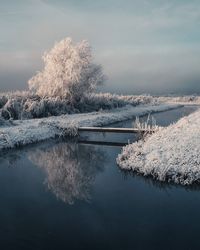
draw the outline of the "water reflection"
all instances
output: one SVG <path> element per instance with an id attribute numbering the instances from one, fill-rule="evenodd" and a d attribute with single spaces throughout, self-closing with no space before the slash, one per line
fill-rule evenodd
<path id="1" fill-rule="evenodd" d="M 48 147 L 40 148 L 35 151 L 29 153 L 28 158 L 36 165 L 40 167 L 45 170 L 46 176 L 45 183 L 49 190 L 54 193 L 56 197 L 69 204 L 73 204 L 75 200 L 80 200 L 89 201 L 91 197 L 90 192 L 95 179 L 96 175 L 104 169 L 105 154 L 101 151 L 93 146 L 89 146 L 72 143 L 68 143 L 60 142 L 62 143 L 55 144 Z"/>
<path id="2" fill-rule="evenodd" d="M 195 183 L 191 185 L 185 185 L 185 186 L 171 182 L 165 181 L 160 181 L 153 178 L 149 175 L 150 176 L 143 176 L 143 175 L 138 173 L 131 170 L 126 170 L 120 169 L 121 174 L 123 175 L 125 179 L 128 179 L 130 177 L 134 179 L 136 178 L 136 179 L 141 181 L 148 185 L 150 187 L 154 187 L 159 190 L 169 192 L 167 191 L 174 190 L 174 188 L 183 189 L 187 190 L 188 191 L 200 191 L 200 185 L 197 183 Z"/>
<path id="3" fill-rule="evenodd" d="M 21 159 L 23 154 L 21 153 L 17 150 L 9 150 L 4 152 L 4 151 L 0 153 L 0 166 L 5 164 L 6 165 L 9 167 L 15 167 L 17 162 Z"/>

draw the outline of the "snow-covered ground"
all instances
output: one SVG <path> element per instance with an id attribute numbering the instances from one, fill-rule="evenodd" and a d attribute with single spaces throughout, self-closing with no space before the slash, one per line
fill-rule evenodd
<path id="1" fill-rule="evenodd" d="M 155 98 L 157 102 L 166 103 L 177 103 L 185 105 L 200 105 L 200 96 L 191 95 L 187 95 L 185 96 L 167 96 L 153 97 Z"/>
<path id="2" fill-rule="evenodd" d="M 123 169 L 132 170 L 146 176 L 151 176 L 160 181 L 171 181 L 185 185 L 189 185 L 193 183 L 200 182 L 200 109 L 197 111 L 181 119 L 175 124 L 171 125 L 167 128 L 163 128 L 154 134 L 149 136 L 144 140 L 138 141 L 123 148 L 122 153 L 118 156 L 117 161 L 118 165 Z"/>
<path id="3" fill-rule="evenodd" d="M 6 125 L 6 126 L 0 128 L 0 150 L 17 146 L 24 145 L 44 140 L 65 134 L 72 135 L 76 135 L 77 131 L 77 127 L 82 126 L 101 126 L 110 124 L 116 122 L 122 121 L 153 112 L 158 112 L 167 110 L 179 107 L 181 105 L 173 104 L 175 105 L 164 104 L 159 105 L 143 105 L 134 107 L 130 105 L 122 108 L 115 109 L 108 111 L 97 112 L 78 114 L 67 115 L 57 116 L 52 116 L 48 118 L 35 119 L 23 120 L 17 120 L 13 121 L 11 126 Z"/>

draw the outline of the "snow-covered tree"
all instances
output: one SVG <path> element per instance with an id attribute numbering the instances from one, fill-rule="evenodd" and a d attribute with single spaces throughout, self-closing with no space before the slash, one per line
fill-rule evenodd
<path id="1" fill-rule="evenodd" d="M 30 90 L 34 91 L 37 95 L 42 96 L 55 96 L 68 97 L 72 101 L 79 101 L 82 96 L 86 93 L 90 93 L 95 90 L 98 85 L 102 84 L 105 78 L 100 65 L 95 64 L 92 57 L 91 48 L 88 42 L 84 40 L 77 44 L 73 43 L 72 38 L 66 38 L 61 41 L 54 46 L 49 52 L 45 53 L 43 57 L 44 65 L 44 69 L 31 78 L 28 83 Z"/>

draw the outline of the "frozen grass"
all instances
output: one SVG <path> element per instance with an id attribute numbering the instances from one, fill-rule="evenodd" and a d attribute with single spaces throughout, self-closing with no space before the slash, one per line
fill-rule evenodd
<path id="1" fill-rule="evenodd" d="M 175 124 L 169 126 L 169 127 L 160 129 L 158 132 L 145 138 L 145 140 L 138 141 L 123 148 L 122 153 L 117 157 L 117 162 L 122 169 L 132 170 L 146 176 L 151 176 L 160 181 L 165 181 L 183 184 L 184 185 L 189 185 L 193 183 L 200 183 L 200 128 L 200 109 L 198 111 L 188 116 L 181 119 Z"/>
<path id="2" fill-rule="evenodd" d="M 127 105 L 131 105 L 135 106 L 139 105 L 150 104 L 152 105 L 157 103 L 157 99 L 153 98 L 154 97 L 148 95 L 136 96 L 123 96 L 115 95 L 107 93 L 94 94 L 83 95 L 78 102 L 72 104 L 67 98 L 59 97 L 40 97 L 36 95 L 33 95 L 28 92 L 24 91 L 19 92 L 0 93 L 0 117 L 1 117 L 7 120 L 12 119 L 18 120 L 22 119 L 43 118 L 41 117 L 57 116 L 65 114 L 79 113 L 90 112 L 115 108 L 122 107 Z"/>
<path id="3" fill-rule="evenodd" d="M 0 117 L 7 120 L 12 119 L 16 120 L 27 119 L 40 118 L 53 116 L 57 116 L 65 114 L 84 113 L 97 111 L 104 110 L 108 110 L 121 107 L 128 105 L 136 106 L 141 105 L 147 105 L 145 104 L 153 105 L 161 103 L 194 104 L 200 104 L 200 97 L 196 96 L 172 97 L 155 97 L 148 95 L 127 95 L 129 96 L 110 94 L 111 93 L 86 94 L 81 97 L 80 100 L 72 104 L 69 99 L 62 97 L 41 97 L 34 95 L 27 91 L 17 92 L 0 93 Z"/>
<path id="4" fill-rule="evenodd" d="M 149 114 L 146 121 L 141 121 L 139 117 L 137 116 L 133 124 L 133 128 L 135 128 L 139 130 L 146 130 L 148 132 L 154 130 L 152 131 L 156 131 L 160 129 L 160 128 L 156 123 L 156 122 L 155 118 L 151 115 Z"/>

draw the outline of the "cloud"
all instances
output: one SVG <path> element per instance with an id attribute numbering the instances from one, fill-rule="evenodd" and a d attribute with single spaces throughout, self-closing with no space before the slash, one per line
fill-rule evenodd
<path id="1" fill-rule="evenodd" d="M 153 48 L 148 51 L 147 49 L 141 50 L 137 49 L 133 50 L 127 50 L 119 53 L 119 49 L 107 52 L 101 55 L 97 60 L 104 62 L 104 67 L 109 77 L 107 86 L 105 86 L 104 91 L 110 91 L 120 93 L 120 92 L 129 93 L 139 93 L 148 92 L 153 94 L 168 93 L 168 92 L 191 93 L 200 92 L 200 74 L 199 70 L 200 60 L 200 48 L 196 47 L 196 48 L 169 48 L 165 50 L 161 48 Z"/>
<path id="2" fill-rule="evenodd" d="M 191 1 L 178 1 L 150 0 L 146 1 L 138 0 L 110 0 L 94 1 L 90 0 L 78 1 L 29 0 L 25 1 L 19 0 L 18 4 L 14 3 L 12 5 L 7 2 L 0 3 L 0 28 L 1 32 L 0 51 L 0 74 L 4 71 L 9 75 L 19 77 L 18 73 L 27 72 L 26 76 L 33 74 L 40 69 L 42 64 L 41 57 L 44 51 L 50 49 L 53 45 L 55 41 L 58 41 L 67 36 L 71 36 L 76 41 L 84 39 L 88 39 L 93 47 L 96 60 L 101 63 L 104 67 L 109 79 L 108 83 L 115 92 L 123 90 L 120 85 L 127 86 L 128 91 L 142 91 L 144 90 L 151 91 L 163 90 L 167 85 L 169 89 L 174 90 L 189 83 L 194 82 L 191 88 L 191 91 L 196 85 L 196 90 L 200 91 L 198 83 L 199 76 L 198 69 L 200 55 L 199 48 L 200 36 L 198 32 L 200 21 L 200 2 L 195 0 Z M 1 83 L 6 79 L 5 73 L 3 79 L 0 75 L 0 87 L 5 88 Z M 13 80 L 13 89 L 18 85 Z"/>

